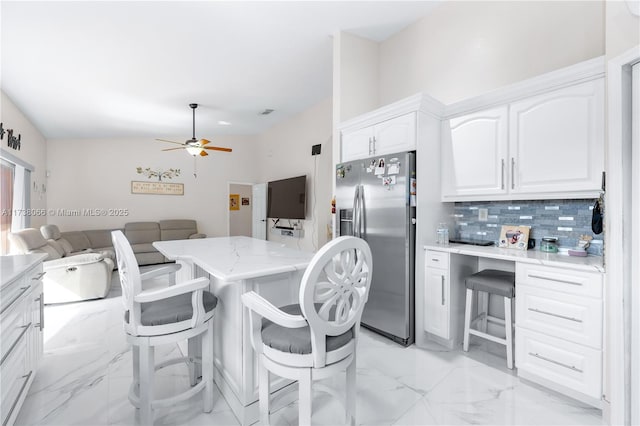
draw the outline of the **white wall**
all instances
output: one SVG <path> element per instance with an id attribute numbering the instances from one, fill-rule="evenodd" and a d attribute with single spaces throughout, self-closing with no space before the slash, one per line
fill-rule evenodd
<path id="1" fill-rule="evenodd" d="M 379 46 L 376 42 L 344 32 L 340 32 L 334 35 L 334 78 L 333 85 L 334 117 L 340 122 L 347 120 L 376 108 L 379 102 L 378 84 L 379 78 L 378 66 L 379 58 Z"/>
<path id="2" fill-rule="evenodd" d="M 256 138 L 256 149 L 260 170 L 260 183 L 302 175 L 307 175 L 306 219 L 304 223 L 304 234 L 302 238 L 284 237 L 271 233 L 272 220 L 268 221 L 267 240 L 280 242 L 284 245 L 309 251 L 315 251 L 327 241 L 326 227 L 331 221 L 330 212 L 332 164 L 332 99 L 327 98 L 294 117 L 269 129 Z M 311 156 L 311 146 L 321 144 L 321 155 Z"/>
<path id="3" fill-rule="evenodd" d="M 84 216 L 76 217 L 66 216 L 48 217 L 48 223 L 57 224 L 62 231 L 122 227 L 126 222 L 139 221 L 156 221 L 162 219 L 196 219 L 199 231 L 211 236 L 227 236 L 228 181 L 253 181 L 256 177 L 256 160 L 253 141 L 248 137 L 221 137 L 213 139 L 212 144 L 233 148 L 233 153 L 211 152 L 209 157 L 196 157 L 197 178 L 193 176 L 194 158 L 182 151 L 160 151 L 168 146 L 151 138 L 92 139 L 80 140 L 49 140 L 47 167 L 50 171 L 48 197 L 48 209 L 110 209 L 127 208 L 129 213 L 124 217 L 113 216 L 99 217 Z M 181 170 L 180 176 L 166 181 L 184 184 L 184 196 L 131 194 L 131 181 L 151 181 L 135 171 L 137 166 L 165 170 L 176 167 Z"/>
<path id="4" fill-rule="evenodd" d="M 239 194 L 239 210 L 229 210 L 229 236 L 252 236 L 252 185 L 233 184 L 229 184 L 229 194 Z M 248 198 L 250 205 L 242 205 L 242 198 Z"/>
<path id="5" fill-rule="evenodd" d="M 609 59 L 613 58 L 640 44 L 640 17 L 631 14 L 625 1 L 606 1 L 606 54 Z"/>
<path id="6" fill-rule="evenodd" d="M 4 130 L 13 129 L 15 136 L 21 134 L 21 149 L 17 151 L 6 146 L 7 134 L 3 137 L 2 144 L 3 149 L 18 158 L 32 165 L 35 169 L 31 176 L 32 183 L 30 196 L 32 209 L 47 209 L 47 198 L 46 194 L 42 192 L 42 185 L 47 183 L 45 175 L 46 171 L 47 144 L 45 138 L 40 132 L 18 108 L 8 96 L 1 91 L 0 115 Z M 31 218 L 31 226 L 37 228 L 46 223 L 46 216 L 36 216 Z M 40 191 L 34 191 L 33 186 L 33 182 L 35 182 Z"/>
<path id="7" fill-rule="evenodd" d="M 446 1 L 424 18 L 380 44 L 380 105 L 384 105 L 421 91 L 425 92 L 446 104 L 476 96 L 488 91 L 604 54 L 604 1 L 531 1 L 477 2 Z"/>

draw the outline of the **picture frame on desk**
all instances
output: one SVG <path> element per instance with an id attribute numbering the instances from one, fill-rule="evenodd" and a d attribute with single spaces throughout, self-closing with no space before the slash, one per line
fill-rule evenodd
<path id="1" fill-rule="evenodd" d="M 503 225 L 501 229 L 498 247 L 521 250 L 527 250 L 531 226 L 521 225 Z"/>

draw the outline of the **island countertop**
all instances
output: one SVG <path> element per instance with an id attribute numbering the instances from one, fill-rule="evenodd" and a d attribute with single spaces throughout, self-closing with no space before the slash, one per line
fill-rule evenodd
<path id="1" fill-rule="evenodd" d="M 543 252 L 539 250 L 528 250 L 524 251 L 504 248 L 500 248 L 493 246 L 479 246 L 451 243 L 453 244 L 441 245 L 436 244 L 430 245 L 425 245 L 423 249 L 473 256 L 518 262 L 551 266 L 587 271 L 605 272 L 603 261 L 603 257 L 599 256 L 574 257 L 561 254 Z"/>
<path id="2" fill-rule="evenodd" d="M 42 260 L 46 259 L 47 255 L 43 253 L 39 253 L 35 254 L 15 255 L 0 256 L 1 284 L 0 288 L 10 283 L 23 272 L 29 269 Z"/>
<path id="3" fill-rule="evenodd" d="M 277 243 L 241 236 L 225 237 L 153 242 L 153 246 L 160 251 L 163 255 L 172 260 L 181 260 L 195 264 L 222 281 L 234 281 L 293 271 L 304 270 L 312 259 L 313 253 L 292 249 Z"/>

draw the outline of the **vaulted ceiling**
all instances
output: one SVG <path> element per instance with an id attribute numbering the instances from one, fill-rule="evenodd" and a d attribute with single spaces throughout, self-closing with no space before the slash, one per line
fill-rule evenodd
<path id="1" fill-rule="evenodd" d="M 438 2 L 372 1 L 331 2 L 211 1 L 138 2 L 50 1 L 41 2 L 1 1 L 1 88 L 47 138 L 81 138 L 191 136 L 191 103 L 200 103 L 196 117 L 196 136 L 207 137 L 223 134 L 256 134 L 330 96 L 332 89 L 332 34 L 341 30 L 380 42 L 427 14 Z M 270 115 L 259 114 L 266 109 L 276 110 Z"/>

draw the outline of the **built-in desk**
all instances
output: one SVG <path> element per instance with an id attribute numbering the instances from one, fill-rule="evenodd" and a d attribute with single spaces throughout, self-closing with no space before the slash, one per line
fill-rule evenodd
<path id="1" fill-rule="evenodd" d="M 425 266 L 424 282 L 416 284 L 416 345 L 423 346 L 428 341 L 435 341 L 450 348 L 457 348 L 462 344 L 465 295 L 464 278 L 475 272 L 488 268 L 514 271 L 516 276 L 515 329 L 515 364 L 518 375 L 600 408 L 602 391 L 603 327 L 603 291 L 604 271 L 603 258 L 595 256 L 575 257 L 532 250 L 526 251 L 458 244 L 424 246 Z M 491 316 L 505 317 L 501 303 L 490 303 Z"/>
<path id="2" fill-rule="evenodd" d="M 202 277 L 210 278 L 210 291 L 219 298 L 214 317 L 214 378 L 223 395 L 242 424 L 252 424 L 258 420 L 258 398 L 257 359 L 250 343 L 250 324 L 248 312 L 243 307 L 240 296 L 247 291 L 255 291 L 277 306 L 299 302 L 299 285 L 303 274 L 314 253 L 291 249 L 276 243 L 245 237 L 225 237 L 155 242 L 154 246 L 165 256 L 183 265 L 177 279 L 181 280 Z M 284 379 L 273 377 L 271 391 L 276 392 L 291 382 Z"/>

